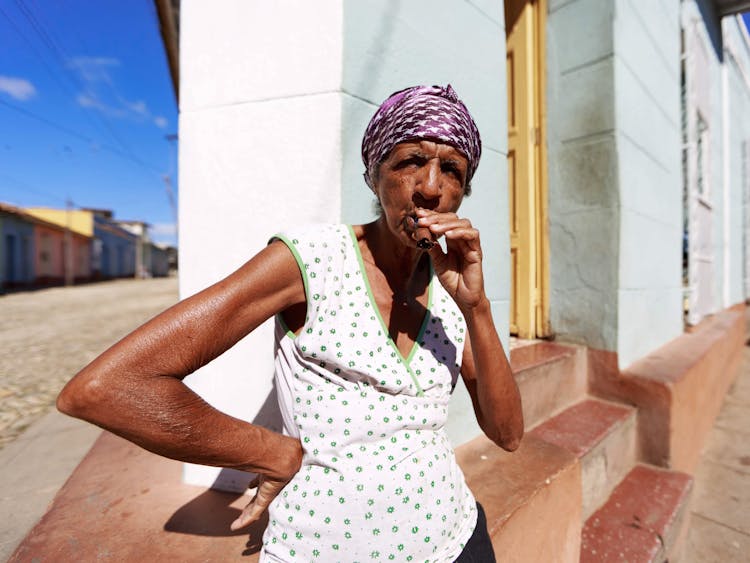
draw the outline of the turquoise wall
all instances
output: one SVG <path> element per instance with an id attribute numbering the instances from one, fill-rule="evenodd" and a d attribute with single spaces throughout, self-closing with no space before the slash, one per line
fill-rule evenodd
<path id="1" fill-rule="evenodd" d="M 683 333 L 682 272 L 683 204 L 681 82 L 681 30 L 684 22 L 697 21 L 702 33 L 709 62 L 710 194 L 712 225 L 714 312 L 745 299 L 743 280 L 747 258 L 743 198 L 747 198 L 747 174 L 743 168 L 742 144 L 750 137 L 750 101 L 750 66 L 750 48 L 736 18 L 717 19 L 711 1 L 550 0 L 547 35 L 551 317 L 552 330 L 560 337 L 617 352 L 622 368 Z M 726 50 L 731 43 L 735 55 L 728 57 Z"/>
<path id="2" fill-rule="evenodd" d="M 680 90 L 680 0 L 661 0 L 649 2 L 617 0 L 615 4 L 614 45 L 615 122 L 618 165 L 618 201 L 620 208 L 620 230 L 618 272 L 618 307 L 617 350 L 621 366 L 626 366 L 682 333 L 682 264 L 683 202 Z"/>
<path id="3" fill-rule="evenodd" d="M 547 123 L 550 274 L 550 324 L 559 339 L 582 342 L 599 349 L 616 350 L 618 313 L 617 307 L 619 234 L 618 169 L 616 138 L 614 75 L 615 60 L 613 38 L 614 0 L 549 0 L 547 24 Z"/>
<path id="4" fill-rule="evenodd" d="M 470 218 L 482 233 L 486 284 L 498 330 L 507 349 L 509 325 L 509 249 L 507 175 L 507 139 L 505 69 L 505 37 L 502 2 L 402 1 L 381 1 L 344 2 L 344 19 L 342 129 L 342 221 L 354 223 L 367 222 L 374 217 L 372 210 L 373 197 L 362 179 L 363 168 L 359 152 L 362 135 L 367 123 L 379 104 L 393 92 L 415 84 L 452 84 L 475 118 L 483 139 L 483 153 L 481 163 L 473 181 L 473 194 L 462 204 L 461 213 Z M 460 384 L 451 407 L 449 433 L 454 443 L 460 443 L 479 433 L 468 397 Z"/>

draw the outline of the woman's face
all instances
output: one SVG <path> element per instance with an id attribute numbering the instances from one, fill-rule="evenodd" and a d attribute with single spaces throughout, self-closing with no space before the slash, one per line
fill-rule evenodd
<path id="1" fill-rule="evenodd" d="M 456 149 L 450 145 L 424 140 L 417 140 L 397 144 L 379 167 L 375 178 L 373 190 L 381 205 L 384 218 L 391 232 L 411 246 L 416 244 L 411 235 L 412 230 L 408 218 L 413 217 L 417 208 L 422 208 L 438 212 L 457 212 L 464 195 L 469 161 Z"/>

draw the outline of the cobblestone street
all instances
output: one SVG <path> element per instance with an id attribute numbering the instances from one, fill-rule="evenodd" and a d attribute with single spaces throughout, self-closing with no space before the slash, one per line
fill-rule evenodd
<path id="1" fill-rule="evenodd" d="M 54 407 L 55 398 L 60 389 L 79 369 L 128 332 L 177 301 L 177 278 L 158 278 L 146 280 L 121 280 L 64 288 L 55 288 L 0 296 L 0 421 L 0 449 L 19 435 L 28 426 Z"/>

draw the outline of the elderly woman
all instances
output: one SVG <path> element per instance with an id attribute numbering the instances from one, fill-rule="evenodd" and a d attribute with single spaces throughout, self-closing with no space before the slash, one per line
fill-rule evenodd
<path id="1" fill-rule="evenodd" d="M 451 88 L 420 86 L 396 92 L 382 104 L 368 126 L 362 146 L 366 182 L 378 200 L 379 217 L 368 225 L 320 225 L 277 234 L 266 248 L 226 279 L 170 308 L 113 346 L 79 373 L 62 391 L 57 404 L 63 412 L 91 421 L 158 454 L 189 462 L 241 469 L 258 475 L 256 495 L 232 526 L 235 530 L 256 521 L 267 508 L 270 514 L 261 559 L 267 561 L 494 561 L 483 516 L 458 466 L 444 428 L 450 396 L 460 374 L 468 388 L 479 425 L 501 448 L 515 450 L 524 432 L 519 395 L 493 322 L 484 288 L 479 231 L 457 213 L 479 162 L 481 142 L 474 120 Z M 181 382 L 183 378 L 222 353 L 271 316 L 276 318 L 276 382 L 285 433 L 279 434 L 216 411 Z"/>

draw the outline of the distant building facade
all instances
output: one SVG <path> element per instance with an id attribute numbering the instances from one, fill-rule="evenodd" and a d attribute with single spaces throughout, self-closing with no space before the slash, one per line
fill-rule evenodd
<path id="1" fill-rule="evenodd" d="M 117 224 L 137 237 L 135 249 L 136 277 L 142 278 L 155 277 L 163 277 L 169 274 L 168 254 L 166 248 L 162 246 L 154 244 L 150 239 L 148 223 L 141 221 L 128 221 L 118 220 Z"/>
<path id="2" fill-rule="evenodd" d="M 5 204 L 0 204 L 0 238 L 2 245 L 0 249 L 0 280 L 4 289 L 17 287 L 32 284 L 35 278 L 34 257 L 35 249 L 34 222 L 19 209 Z"/>
<path id="3" fill-rule="evenodd" d="M 135 277 L 165 277 L 176 269 L 177 248 L 156 244 L 150 240 L 147 223 L 140 221 L 115 221 L 110 210 L 90 209 L 20 208 L 0 201 L 0 290 L 78 283 L 94 280 Z"/>
<path id="4" fill-rule="evenodd" d="M 113 219 L 111 210 L 95 209 L 80 209 L 70 210 L 47 208 L 26 208 L 29 214 L 61 226 L 69 226 L 72 232 L 92 238 L 90 254 L 91 274 L 92 279 L 101 279 L 131 277 L 135 277 L 136 269 L 136 245 L 138 237 L 121 226 Z"/>
<path id="5" fill-rule="evenodd" d="M 92 238 L 55 223 L 40 218 L 14 206 L 0 203 L 0 230 L 4 246 L 0 252 L 0 281 L 4 288 L 18 288 L 32 286 L 54 285 L 86 281 L 91 278 L 91 252 Z"/>
<path id="6" fill-rule="evenodd" d="M 78 283 L 89 280 L 91 276 L 91 238 L 65 229 L 54 224 L 36 220 L 34 228 L 35 250 L 35 285 L 54 285 L 64 283 Z"/>

